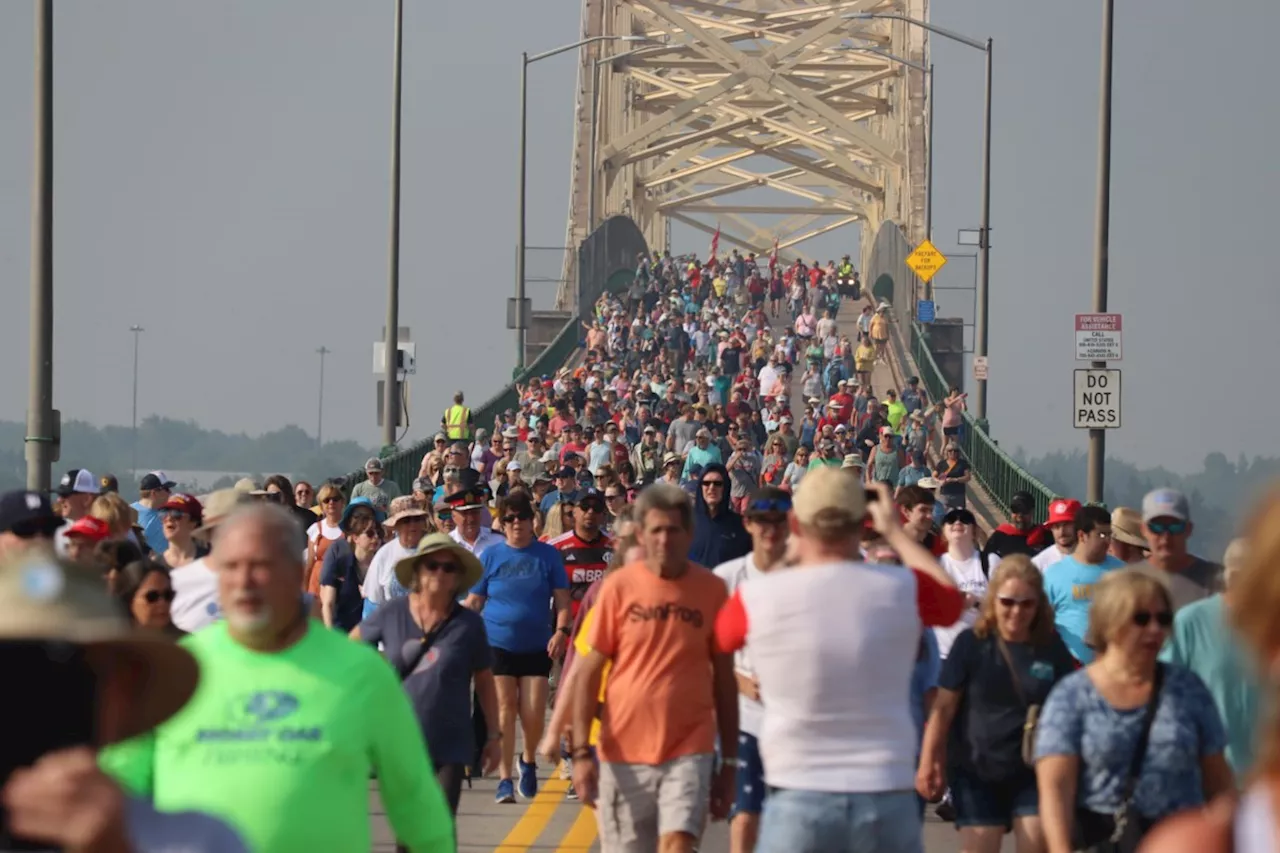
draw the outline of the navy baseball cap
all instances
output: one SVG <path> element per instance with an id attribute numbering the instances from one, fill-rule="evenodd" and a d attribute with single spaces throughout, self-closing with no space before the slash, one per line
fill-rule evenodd
<path id="1" fill-rule="evenodd" d="M 35 491 L 17 490 L 0 494 L 0 532 L 11 532 L 24 537 L 36 535 L 52 535 L 57 528 L 63 524 L 63 519 L 54 512 L 48 495 Z"/>

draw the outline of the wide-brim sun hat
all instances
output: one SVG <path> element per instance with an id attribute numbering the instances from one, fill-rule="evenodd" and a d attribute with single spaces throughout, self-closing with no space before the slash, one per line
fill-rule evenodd
<path id="1" fill-rule="evenodd" d="M 356 509 L 364 507 L 370 510 L 373 514 L 375 520 L 381 522 L 385 517 L 385 513 L 378 509 L 368 497 L 357 497 L 349 501 L 344 508 L 340 521 L 339 526 L 345 529 L 350 518 Z"/>
<path id="2" fill-rule="evenodd" d="M 240 506 L 249 502 L 249 497 L 247 493 L 235 488 L 218 490 L 208 495 L 203 502 L 202 523 L 192 534 L 204 538 L 210 537 L 218 524 Z"/>
<path id="3" fill-rule="evenodd" d="M 0 641 L 43 641 L 75 645 L 84 649 L 88 663 L 100 679 L 110 678 L 122 665 L 140 677 L 130 695 L 125 717 L 111 733 L 113 742 L 127 740 L 149 731 L 177 713 L 194 694 L 199 678 L 199 667 L 193 655 L 165 634 L 145 632 L 131 625 L 115 601 L 106 592 L 100 572 L 49 556 L 36 556 L 0 565 Z"/>
<path id="4" fill-rule="evenodd" d="M 434 533 L 423 538 L 416 550 L 409 556 L 397 561 L 394 565 L 396 579 L 406 590 L 412 587 L 417 564 L 422 557 L 441 551 L 448 551 L 454 555 L 463 569 L 459 584 L 459 592 L 466 592 L 478 583 L 483 573 L 483 568 L 478 558 L 446 533 Z"/>

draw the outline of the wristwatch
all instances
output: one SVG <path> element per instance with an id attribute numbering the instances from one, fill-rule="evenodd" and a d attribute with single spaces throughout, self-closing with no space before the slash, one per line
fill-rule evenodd
<path id="1" fill-rule="evenodd" d="M 561 627 L 556 630 L 560 633 L 564 634 L 565 636 L 569 636 L 571 633 L 571 629 L 568 627 Z"/>

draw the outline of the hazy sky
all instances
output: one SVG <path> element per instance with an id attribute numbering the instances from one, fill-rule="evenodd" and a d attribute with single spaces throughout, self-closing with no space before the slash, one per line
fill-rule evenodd
<path id="1" fill-rule="evenodd" d="M 319 345 L 328 345 L 325 434 L 376 444 L 371 346 L 385 317 L 392 5 L 391 0 L 111 0 L 59 0 L 56 4 L 55 399 L 67 419 L 129 423 L 133 323 L 143 325 L 139 410 L 252 434 L 293 422 L 315 431 Z M 1275 0 L 1233 0 L 1227 41 L 1193 0 L 1166 0 L 1158 4 L 1117 4 L 1110 308 L 1125 313 L 1124 430 L 1111 433 L 1110 452 L 1140 463 L 1195 469 L 1207 450 L 1269 454 L 1278 404 L 1265 392 L 1237 402 L 1244 378 L 1209 365 L 1275 359 L 1274 316 L 1279 305 L 1269 264 L 1280 176 L 1272 151 L 1279 128 L 1269 55 L 1280 12 Z M 578 0 L 508 0 L 485 4 L 408 1 L 405 48 L 401 323 L 412 327 L 421 369 L 411 386 L 412 438 L 432 429 L 448 393 L 460 386 L 479 402 L 509 376 L 512 346 L 503 311 L 513 283 L 518 56 L 575 40 L 579 32 Z M 994 435 L 1034 453 L 1083 446 L 1085 435 L 1070 428 L 1073 313 L 1090 309 L 1100 3 L 1028 3 L 1023 0 L 945 0 L 934 5 L 935 22 L 996 42 L 990 400 Z M 21 420 L 26 400 L 31 140 L 31 2 L 0 2 L 0 278 L 10 304 L 0 323 L 0 418 Z M 982 70 L 980 53 L 936 39 L 935 235 L 944 252 L 954 247 L 956 229 L 977 225 Z M 563 245 L 576 63 L 567 54 L 531 68 L 529 243 Z M 857 247 L 852 229 L 812 247 L 823 260 Z M 937 281 L 954 285 L 972 281 L 972 263 L 959 258 Z M 706 251 L 706 237 L 676 230 L 677 250 Z M 531 257 L 530 276 L 552 273 L 555 265 Z M 967 301 L 952 293 L 951 314 Z"/>

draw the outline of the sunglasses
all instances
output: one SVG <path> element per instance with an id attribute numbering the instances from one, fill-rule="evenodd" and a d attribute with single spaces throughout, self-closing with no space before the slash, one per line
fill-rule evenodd
<path id="1" fill-rule="evenodd" d="M 1173 620 L 1173 614 L 1168 611 L 1153 612 L 1143 610 L 1134 612 L 1132 619 L 1134 625 L 1141 628 L 1145 628 L 1151 623 L 1153 619 L 1160 628 L 1165 629 L 1171 627 Z"/>
<path id="2" fill-rule="evenodd" d="M 530 521 L 534 518 L 534 514 L 530 512 L 523 512 L 521 513 L 507 515 L 502 518 L 503 524 L 511 524 L 522 521 Z"/>
<path id="3" fill-rule="evenodd" d="M 163 518 L 171 518 L 178 521 L 192 517 L 186 512 L 179 510 L 169 509 L 171 510 L 165 510 L 161 513 Z"/>
<path id="4" fill-rule="evenodd" d="M 769 498 L 755 500 L 749 503 L 747 507 L 747 511 L 753 513 L 784 513 L 789 512 L 792 508 L 792 502 L 790 498 Z"/>
<path id="5" fill-rule="evenodd" d="M 340 503 L 344 500 L 342 496 L 335 495 L 331 495 L 323 499 L 322 503 L 326 504 L 335 503 Z"/>
<path id="6" fill-rule="evenodd" d="M 163 600 L 167 602 L 172 602 L 175 597 L 175 591 L 171 589 L 161 591 L 159 590 L 151 590 L 146 592 L 143 597 L 146 602 L 153 604 Z"/>
<path id="7" fill-rule="evenodd" d="M 957 523 L 969 526 L 975 525 L 975 518 L 973 514 L 966 510 L 948 512 L 943 519 L 943 525 L 948 525 Z"/>
<path id="8" fill-rule="evenodd" d="M 461 572 L 461 566 L 457 563 L 451 560 L 441 560 L 423 559 L 418 564 L 418 569 L 424 569 L 428 571 L 440 571 L 451 574 Z"/>
<path id="9" fill-rule="evenodd" d="M 725 481 L 720 479 L 708 480 L 704 479 L 701 483 L 702 488 L 723 488 L 725 484 Z"/>
<path id="10" fill-rule="evenodd" d="M 1018 598 L 1001 596 L 997 599 L 999 604 L 1004 608 L 1032 609 L 1036 604 L 1035 598 Z"/>
<path id="11" fill-rule="evenodd" d="M 381 536 L 376 526 L 371 526 L 357 534 L 357 538 L 365 537 L 377 540 L 381 540 Z"/>
<path id="12" fill-rule="evenodd" d="M 579 510 L 585 512 L 603 512 L 605 508 L 604 502 L 599 500 L 589 500 L 581 502 L 577 505 Z"/>
<path id="13" fill-rule="evenodd" d="M 1173 535 L 1180 535 L 1186 532 L 1188 527 L 1187 522 L 1176 520 L 1166 522 L 1152 521 L 1147 523 L 1147 527 L 1153 535 L 1160 535 L 1164 534 Z"/>
<path id="14" fill-rule="evenodd" d="M 436 513 L 436 518 L 441 521 L 452 521 L 452 510 L 443 510 Z"/>

